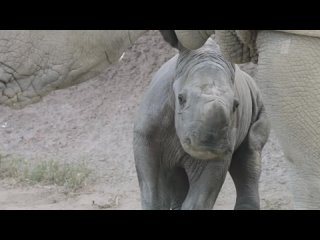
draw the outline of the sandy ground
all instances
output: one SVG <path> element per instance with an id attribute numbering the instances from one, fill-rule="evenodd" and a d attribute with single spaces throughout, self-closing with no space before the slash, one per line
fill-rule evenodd
<path id="1" fill-rule="evenodd" d="M 149 31 L 146 35 L 140 38 L 125 54 L 122 60 L 117 64 L 109 68 L 101 75 L 89 81 L 70 88 L 53 92 L 38 103 L 27 107 L 21 110 L 13 110 L 0 105 L 0 154 L 9 158 L 22 157 L 32 162 L 52 159 L 61 162 L 68 162 L 85 160 L 93 170 L 94 181 L 89 183 L 81 190 L 71 194 L 66 194 L 61 187 L 52 186 L 17 184 L 13 179 L 1 179 L 0 184 L 0 209 L 140 209 L 140 196 L 133 158 L 132 139 L 133 118 L 143 93 L 156 70 L 177 52 L 164 42 L 157 31 Z M 280 147 L 273 132 L 263 152 L 261 184 L 260 188 L 262 209 L 292 209 L 292 198 L 289 191 L 288 182 L 287 166 Z M 235 190 L 231 179 L 228 175 L 214 209 L 232 209 L 235 201 Z M 254 74 L 256 67 L 252 64 L 241 66 L 250 74 Z"/>

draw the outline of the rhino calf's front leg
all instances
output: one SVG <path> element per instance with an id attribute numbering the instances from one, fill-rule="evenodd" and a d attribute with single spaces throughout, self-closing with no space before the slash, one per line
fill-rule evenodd
<path id="1" fill-rule="evenodd" d="M 180 209 L 188 190 L 189 185 L 185 171 L 181 168 L 175 167 L 170 168 L 161 162 L 161 152 L 159 148 L 159 144 L 153 139 L 149 138 L 143 134 L 136 133 L 134 139 L 134 154 L 137 173 L 141 191 L 142 209 L 149 210 L 159 210 Z"/>
<path id="2" fill-rule="evenodd" d="M 258 151 L 248 150 L 245 145 L 243 148 L 240 148 L 233 158 L 230 168 L 230 174 L 235 184 L 237 195 L 235 207 L 235 210 L 260 210 L 259 185 L 259 181 L 261 170 L 261 155 Z"/>
<path id="3" fill-rule="evenodd" d="M 251 126 L 246 137 L 234 154 L 232 160 L 229 171 L 233 180 L 235 184 L 237 195 L 235 207 L 236 210 L 256 210 L 260 209 L 259 186 L 259 180 L 261 172 L 261 156 L 262 150 L 268 139 L 269 134 L 270 130 L 270 126 L 268 120 L 264 107 L 262 107 L 258 115 L 257 119 Z"/>
<path id="4" fill-rule="evenodd" d="M 170 199 L 168 195 L 168 191 L 166 191 L 162 188 L 166 188 L 166 183 L 165 172 L 161 170 L 160 162 L 159 158 L 160 154 L 157 147 L 155 142 L 150 139 L 142 134 L 135 133 L 134 138 L 134 154 L 137 173 L 139 184 L 141 191 L 141 199 L 142 209 L 169 209 L 170 205 Z"/>
<path id="5" fill-rule="evenodd" d="M 204 160 L 197 160 L 193 159 L 186 162 L 185 167 L 189 180 L 189 190 L 181 209 L 184 210 L 190 210 L 194 209 L 201 210 L 211 210 L 214 205 L 225 179 L 230 161 L 230 159 Z"/>

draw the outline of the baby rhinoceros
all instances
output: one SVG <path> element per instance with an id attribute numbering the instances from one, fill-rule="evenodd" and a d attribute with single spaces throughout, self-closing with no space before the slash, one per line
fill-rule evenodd
<path id="1" fill-rule="evenodd" d="M 134 156 L 141 194 L 142 209 L 212 209 L 225 179 L 228 169 L 234 182 L 237 195 L 235 209 L 260 209 L 260 204 L 258 187 L 261 168 L 261 152 L 268 138 L 270 129 L 264 106 L 262 102 L 260 93 L 253 79 L 236 65 L 231 64 L 221 55 L 218 45 L 210 38 L 202 48 L 195 50 L 184 49 L 177 55 L 164 64 L 155 75 L 145 95 L 135 120 L 134 131 Z"/>

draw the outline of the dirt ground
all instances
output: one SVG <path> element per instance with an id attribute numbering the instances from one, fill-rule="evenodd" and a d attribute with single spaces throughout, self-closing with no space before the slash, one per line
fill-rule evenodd
<path id="1" fill-rule="evenodd" d="M 67 193 L 59 186 L 39 184 L 35 185 L 21 184 L 11 179 L 1 179 L 0 184 L 0 209 L 140 209 L 140 196 L 133 158 L 132 141 L 133 118 L 142 95 L 153 75 L 165 61 L 175 55 L 176 51 L 163 41 L 158 31 L 150 31 L 129 48 L 119 63 L 109 68 L 101 75 L 89 81 L 70 88 L 53 92 L 47 96 L 40 102 L 27 107 L 21 110 L 13 110 L 0 105 L 0 154 L 9 158 L 22 157 L 32 163 L 49 159 L 61 162 L 86 161 L 93 170 L 92 174 L 94 181 L 89 181 L 84 188 L 74 193 Z M 273 132 L 263 152 L 261 181 L 260 185 L 261 205 L 262 209 L 292 209 L 292 198 L 289 192 L 287 166 L 280 147 Z M 214 209 L 232 209 L 235 202 L 235 189 L 231 179 L 228 175 Z M 250 74 L 254 74 L 256 67 L 252 64 L 241 66 Z"/>

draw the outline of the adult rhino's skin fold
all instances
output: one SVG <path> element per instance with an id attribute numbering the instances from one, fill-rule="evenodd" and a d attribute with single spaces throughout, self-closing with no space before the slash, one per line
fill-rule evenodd
<path id="1" fill-rule="evenodd" d="M 59 89 L 74 85 L 87 80 L 99 74 L 103 71 L 110 65 L 118 61 L 123 52 L 133 44 L 145 31 L 143 30 L 50 30 L 1 30 L 0 35 L 0 104 L 15 108 L 21 108 L 27 105 L 38 101 L 44 96 L 55 89 Z"/>

